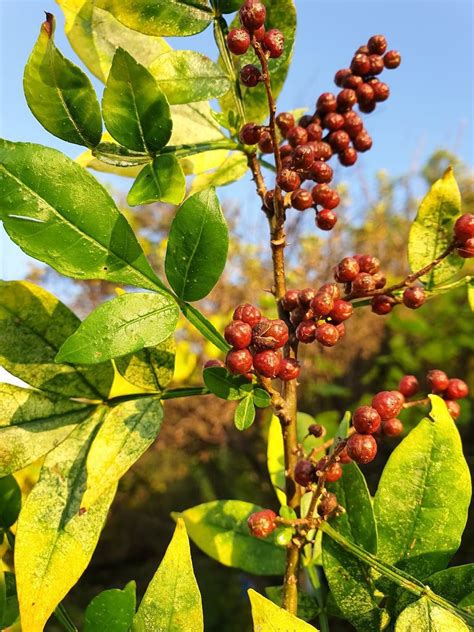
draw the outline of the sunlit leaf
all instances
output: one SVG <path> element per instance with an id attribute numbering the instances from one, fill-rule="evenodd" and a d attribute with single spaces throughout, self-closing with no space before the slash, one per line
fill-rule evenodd
<path id="1" fill-rule="evenodd" d="M 252 608 L 252 616 L 255 631 L 276 632 L 313 632 L 317 632 L 317 629 L 304 621 L 291 614 L 287 611 L 281 608 L 252 589 L 249 589 L 248 593 Z"/>
<path id="2" fill-rule="evenodd" d="M 136 353 L 120 357 L 115 360 L 115 365 L 122 376 L 129 382 L 143 389 L 153 391 L 163 391 L 172 379 L 174 371 L 175 363 L 176 344 L 173 336 L 171 336 L 155 347 L 146 348 Z"/>
<path id="3" fill-rule="evenodd" d="M 452 613 L 437 605 L 432 603 L 429 599 L 423 597 L 405 609 L 398 618 L 395 625 L 395 632 L 413 632 L 417 631 L 442 632 L 469 632 L 469 628 L 462 620 Z"/>
<path id="4" fill-rule="evenodd" d="M 186 183 L 184 174 L 179 162 L 175 156 L 171 154 L 164 154 L 156 157 L 152 164 L 146 165 L 141 171 L 129 192 L 127 197 L 127 201 L 130 206 L 144 205 L 159 201 L 162 202 L 176 205 L 181 203 L 186 193 Z"/>

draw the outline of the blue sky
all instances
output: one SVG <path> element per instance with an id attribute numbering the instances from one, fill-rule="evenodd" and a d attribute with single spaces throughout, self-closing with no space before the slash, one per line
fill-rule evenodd
<path id="1" fill-rule="evenodd" d="M 337 69 L 348 65 L 354 50 L 372 34 L 384 33 L 389 41 L 389 46 L 402 52 L 402 65 L 398 70 L 384 73 L 391 88 L 391 98 L 366 119 L 367 128 L 374 139 L 374 148 L 362 156 L 355 169 L 337 171 L 339 177 L 353 185 L 356 192 L 362 177 L 369 181 L 378 169 L 385 169 L 396 176 L 421 163 L 436 149 L 441 147 L 455 151 L 466 163 L 473 164 L 473 75 L 473 3 L 469 0 L 404 0 L 342 1 L 296 0 L 299 23 L 294 61 L 287 83 L 279 101 L 279 111 L 304 106 L 312 109 L 316 98 L 321 92 L 335 89 L 332 79 Z M 30 113 L 22 93 L 23 68 L 37 36 L 45 11 L 54 13 L 58 20 L 56 43 L 64 54 L 80 64 L 64 36 L 61 11 L 53 0 L 0 0 L 0 136 L 13 140 L 31 141 L 55 147 L 74 157 L 80 153 L 80 148 L 60 141 L 45 131 Z M 0 229 L 0 279 L 22 278 L 27 270 L 28 260 Z M 252 183 L 247 179 L 220 191 L 221 199 L 238 199 L 243 213 L 261 220 L 258 214 Z M 209 29 L 198 36 L 171 41 L 175 48 L 193 48 L 216 58 L 212 33 Z M 132 181 L 113 179 L 113 187 L 125 190 Z M 98 91 L 102 87 L 95 81 Z"/>

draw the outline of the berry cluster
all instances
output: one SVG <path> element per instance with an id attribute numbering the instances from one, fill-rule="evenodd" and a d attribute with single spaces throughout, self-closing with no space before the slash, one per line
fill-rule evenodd
<path id="1" fill-rule="evenodd" d="M 456 378 L 449 378 L 445 372 L 437 369 L 433 369 L 428 372 L 426 378 L 427 385 L 431 392 L 440 396 L 444 399 L 449 412 L 454 420 L 459 417 L 461 410 L 457 400 L 467 397 L 469 393 L 469 389 L 467 385 L 463 380 Z M 412 378 L 415 376 L 407 376 Z"/>
<path id="2" fill-rule="evenodd" d="M 251 304 L 242 304 L 235 309 L 232 322 L 225 328 L 224 337 L 233 348 L 228 353 L 226 359 L 226 367 L 232 374 L 251 375 L 252 369 L 261 376 L 268 378 L 278 378 L 284 381 L 296 379 L 300 373 L 300 366 L 296 360 L 289 358 L 284 358 L 279 350 L 286 344 L 289 338 L 289 331 L 285 321 L 278 319 L 271 320 L 262 316 L 260 310 Z"/>
<path id="3" fill-rule="evenodd" d="M 317 291 L 311 288 L 307 288 L 300 290 L 288 290 L 282 300 L 282 308 L 289 313 L 289 320 L 296 329 L 295 335 L 298 341 L 307 344 L 316 341 L 325 346 L 332 347 L 345 335 L 345 321 L 353 314 L 353 308 L 351 303 L 341 299 L 340 289 L 337 285 L 328 283 L 320 287 Z"/>
<path id="4" fill-rule="evenodd" d="M 328 162 L 336 153 L 342 166 L 351 166 L 356 162 L 358 153 L 368 151 L 372 146 L 372 140 L 365 129 L 361 118 L 353 109 L 356 104 L 363 113 L 371 113 L 378 103 L 386 100 L 389 96 L 389 87 L 376 77 L 386 68 L 395 69 L 400 63 L 400 54 L 395 51 L 386 52 L 387 44 L 385 36 L 377 35 L 370 38 L 367 44 L 356 51 L 350 69 L 339 70 L 335 77 L 335 84 L 342 89 L 337 95 L 327 92 L 318 98 L 314 115 L 304 115 L 297 123 L 292 113 L 284 112 L 277 115 L 276 122 L 285 142 L 279 149 L 283 169 L 277 176 L 277 184 L 284 191 L 291 194 L 291 206 L 301 212 L 313 206 L 316 211 L 316 225 L 323 230 L 331 230 L 337 222 L 337 216 L 334 210 L 340 203 L 338 192 L 328 186 L 333 178 L 333 170 Z M 249 122 L 240 130 L 240 140 L 246 144 L 257 144 L 263 153 L 272 153 L 274 149 L 271 136 L 267 128 Z M 256 66 L 245 66 L 242 70 L 241 79 L 245 85 L 256 85 L 263 77 Z M 268 191 L 264 206 L 271 210 L 273 206 L 273 191 Z M 307 179 L 316 183 L 311 191 L 301 187 Z"/>
<path id="5" fill-rule="evenodd" d="M 456 242 L 458 255 L 464 258 L 474 258 L 474 214 L 465 214 L 457 219 L 454 227 L 454 231 Z"/>

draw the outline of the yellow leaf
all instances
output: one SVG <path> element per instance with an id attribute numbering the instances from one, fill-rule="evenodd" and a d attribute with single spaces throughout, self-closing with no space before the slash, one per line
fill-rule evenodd
<path id="1" fill-rule="evenodd" d="M 278 606 L 255 591 L 250 589 L 248 593 L 252 609 L 252 615 L 254 627 L 254 632 L 317 632 L 317 629 Z"/>

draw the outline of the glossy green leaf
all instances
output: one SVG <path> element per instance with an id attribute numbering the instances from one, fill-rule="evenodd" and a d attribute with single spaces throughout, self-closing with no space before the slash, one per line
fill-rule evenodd
<path id="1" fill-rule="evenodd" d="M 261 388 L 255 387 L 252 392 L 254 405 L 260 408 L 266 408 L 270 406 L 271 400 L 270 396 L 266 391 Z"/>
<path id="2" fill-rule="evenodd" d="M 378 555 L 382 560 L 395 565 L 419 579 L 423 579 L 435 572 L 444 569 L 459 546 L 466 522 L 471 493 L 471 484 L 469 470 L 463 455 L 461 441 L 455 424 L 448 413 L 445 403 L 438 397 L 431 394 L 432 409 L 428 417 L 422 420 L 397 447 L 391 455 L 384 469 L 375 498 L 374 508 L 378 527 Z"/>
<path id="3" fill-rule="evenodd" d="M 15 564 L 22 628 L 31 632 L 42 632 L 47 620 L 55 608 L 81 576 L 90 561 L 115 493 L 115 488 L 108 489 L 96 503 L 85 511 L 81 510 L 81 500 L 87 483 L 86 461 L 91 442 L 101 420 L 102 411 L 81 425 L 55 450 L 49 454 L 42 469 L 40 479 L 31 492 L 22 510 L 18 524 L 15 549 Z"/>
<path id="4" fill-rule="evenodd" d="M 0 477 L 20 470 L 52 450 L 68 437 L 78 424 L 82 422 L 94 411 L 95 407 L 90 405 L 69 400 L 8 384 L 0 384 Z"/>
<path id="5" fill-rule="evenodd" d="M 26 253 L 50 265 L 64 275 L 82 279 L 104 279 L 150 289 L 163 286 L 152 270 L 131 228 L 116 206 L 110 195 L 87 171 L 58 151 L 38 145 L 27 143 L 15 143 L 0 139 L 0 217 L 8 234 Z"/>
<path id="6" fill-rule="evenodd" d="M 13 625 L 18 618 L 19 614 L 18 600 L 16 592 L 16 583 L 14 573 L 6 571 L 0 577 L 0 629 L 8 628 Z"/>
<path id="7" fill-rule="evenodd" d="M 211 367 L 203 370 L 203 375 L 204 383 L 211 393 L 222 399 L 233 401 L 240 400 L 248 394 L 242 388 L 249 385 L 249 380 L 243 376 L 236 376 L 231 374 L 223 367 Z"/>
<path id="8" fill-rule="evenodd" d="M 179 518 L 172 540 L 158 569 L 148 587 L 133 622 L 132 632 L 148 632 L 152 630 L 162 632 L 202 632 L 204 628 L 201 596 L 194 574 L 191 557 L 189 541 L 186 531 L 185 522 Z"/>
<path id="9" fill-rule="evenodd" d="M 459 189 L 452 170 L 450 167 L 441 179 L 437 180 L 421 203 L 415 220 L 410 231 L 408 247 L 408 257 L 412 271 L 417 271 L 438 257 L 448 246 L 452 242 L 454 223 L 461 211 L 461 198 Z M 446 281 L 455 275 L 463 265 L 464 260 L 455 253 L 446 258 L 421 280 L 430 288 Z"/>
<path id="10" fill-rule="evenodd" d="M 117 48 L 104 92 L 102 103 L 103 118 L 108 131 L 117 141 L 125 147 L 135 151 L 153 153 L 158 151 L 167 144 L 171 136 L 172 124 L 169 106 L 165 96 L 150 72 L 122 48 Z"/>
<path id="11" fill-rule="evenodd" d="M 135 206 L 153 203 L 159 201 L 176 205 L 181 203 L 186 193 L 186 180 L 181 165 L 175 156 L 171 154 L 164 154 L 156 157 L 152 164 L 145 165 L 138 176 L 128 194 L 127 201 L 130 206 Z"/>
<path id="12" fill-rule="evenodd" d="M 256 538 L 250 535 L 247 523 L 248 517 L 253 513 L 263 508 L 247 502 L 232 500 L 219 500 L 198 505 L 177 515 L 184 519 L 188 533 L 193 542 L 209 556 L 227 566 L 235 567 L 257 575 L 283 575 L 285 559 L 285 549 L 276 544 L 276 532 L 264 539 Z"/>
<path id="13" fill-rule="evenodd" d="M 241 179 L 247 173 L 248 167 L 247 158 L 245 154 L 238 152 L 229 155 L 223 163 L 214 171 L 197 175 L 192 182 L 191 192 L 193 193 L 204 189 L 211 186 L 217 187 L 226 185 Z"/>
<path id="14" fill-rule="evenodd" d="M 425 596 L 405 609 L 398 618 L 395 625 L 395 632 L 413 632 L 417 631 L 442 632 L 469 632 L 469 628 L 462 620 L 452 613 L 431 602 Z"/>
<path id="15" fill-rule="evenodd" d="M 120 0 L 98 0 L 98 6 L 109 11 L 121 22 L 128 27 L 147 35 L 164 36 L 181 36 L 192 35 L 200 32 L 206 28 L 212 20 L 212 11 L 206 0 L 154 0 L 153 4 L 145 0 L 128 0 L 127 4 Z"/>
<path id="16" fill-rule="evenodd" d="M 188 303 L 181 303 L 180 308 L 186 319 L 209 341 L 217 348 L 224 352 L 230 351 L 230 346 L 223 337 L 222 335 L 207 318 L 192 305 Z"/>
<path id="17" fill-rule="evenodd" d="M 92 364 L 138 351 L 146 347 L 154 347 L 170 336 L 176 328 L 179 311 L 175 301 L 169 297 L 158 293 L 126 293 L 102 304 L 85 319 L 75 333 L 67 339 L 60 349 L 56 358 L 58 362 L 78 362 Z"/>
<path id="18" fill-rule="evenodd" d="M 115 589 L 107 590 L 100 593 L 91 601 L 86 610 L 84 624 L 84 632 L 120 632 L 128 632 L 132 623 L 135 614 L 136 600 L 136 589 L 135 582 L 131 581 L 123 590 Z"/>
<path id="19" fill-rule="evenodd" d="M 269 67 L 274 98 L 277 98 L 284 84 L 292 57 L 294 45 L 296 28 L 296 10 L 293 0 L 264 0 L 267 11 L 267 17 L 265 23 L 266 29 L 277 28 L 283 32 L 285 39 L 284 51 L 280 59 L 269 59 Z M 266 92 L 263 83 L 253 88 L 241 87 L 247 120 L 259 123 L 268 118 L 269 113 Z M 248 52 L 239 58 L 240 68 L 249 63 L 260 65 L 252 47 Z M 223 111 L 227 112 L 235 109 L 235 104 L 232 96 L 229 92 L 220 101 Z M 232 23 L 231 28 L 241 26 L 237 15 Z"/>
<path id="20" fill-rule="evenodd" d="M 206 56 L 190 50 L 169 51 L 160 56 L 149 66 L 149 70 L 155 78 L 159 86 L 167 98 L 170 104 L 182 104 L 203 101 L 218 97 L 226 93 L 229 88 L 229 81 L 224 71 Z"/>
<path id="21" fill-rule="evenodd" d="M 0 527 L 5 530 L 12 526 L 17 521 L 21 508 L 21 490 L 17 482 L 13 476 L 10 475 L 0 478 Z"/>
<path id="22" fill-rule="evenodd" d="M 196 301 L 205 297 L 212 289 L 219 279 L 224 269 L 227 257 L 229 239 L 227 226 L 215 190 L 211 188 L 193 195 L 187 199 L 179 209 L 171 225 L 165 261 L 165 267 L 166 275 L 170 284 L 178 296 L 185 301 Z"/>
<path id="23" fill-rule="evenodd" d="M 100 107 L 95 92 L 89 79 L 80 69 L 62 55 L 56 47 L 54 41 L 55 19 L 52 14 L 46 13 L 47 19 L 42 25 L 40 34 L 25 68 L 23 83 L 27 102 L 35 117 L 49 132 L 62 139 L 79 145 L 94 146 L 100 142 L 102 130 Z"/>
<path id="24" fill-rule="evenodd" d="M 101 425 L 90 447 L 86 462 L 87 474 L 87 486 L 82 499 L 82 507 L 87 508 L 95 503 L 107 489 L 117 484 L 119 480 L 142 455 L 155 440 L 160 430 L 163 419 L 163 408 L 159 399 L 155 396 L 139 398 L 121 403 L 113 407 L 105 414 Z"/>
<path id="25" fill-rule="evenodd" d="M 234 423 L 237 429 L 241 431 L 248 429 L 253 423 L 255 419 L 255 407 L 252 395 L 250 394 L 242 399 L 237 406 L 234 413 Z"/>
<path id="26" fill-rule="evenodd" d="M 110 362 L 100 364 L 93 367 L 87 366 L 55 363 L 54 359 L 63 342 L 79 327 L 80 321 L 71 311 L 54 296 L 42 288 L 26 281 L 0 281 L 0 364 L 11 373 L 36 388 L 70 397 L 81 397 L 94 400 L 107 398 L 114 378 L 114 369 Z"/>
<path id="27" fill-rule="evenodd" d="M 369 568 L 343 549 L 326 535 L 323 535 L 322 546 L 323 568 L 336 604 L 346 619 L 362 632 L 371 629 L 379 629 L 382 621 L 382 613 L 374 596 L 374 590 Z M 331 525 L 344 536 L 371 553 L 377 553 L 377 532 L 372 503 L 365 479 L 358 466 L 354 462 L 344 465 L 342 478 L 335 483 L 328 484 L 328 490 L 336 494 L 339 504 L 345 509 L 345 513 L 331 520 Z"/>
<path id="28" fill-rule="evenodd" d="M 95 0 L 55 0 L 64 13 L 66 22 L 65 27 L 66 34 L 74 50 L 92 73 L 105 83 L 111 67 L 114 54 L 118 46 L 128 51 L 141 65 L 148 66 L 156 57 L 172 49 L 162 37 L 148 36 L 126 27 L 113 17 L 111 13 L 99 8 Z"/>
<path id="29" fill-rule="evenodd" d="M 171 336 L 154 348 L 146 348 L 136 354 L 132 354 L 115 359 L 115 364 L 118 371 L 128 382 L 146 390 L 161 392 L 165 389 L 172 379 L 174 372 L 176 346 L 174 336 Z"/>
<path id="30" fill-rule="evenodd" d="M 270 632 L 317 632 L 316 628 L 281 608 L 252 589 L 247 591 L 251 602 L 253 623 L 255 631 Z"/>

